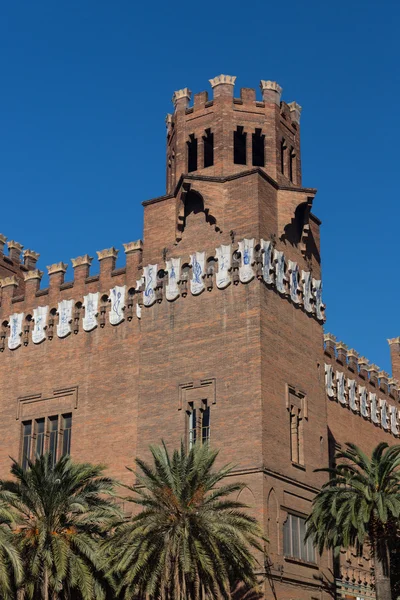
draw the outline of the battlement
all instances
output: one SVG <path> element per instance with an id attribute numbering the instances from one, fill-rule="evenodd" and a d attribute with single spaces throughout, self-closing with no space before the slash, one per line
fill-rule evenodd
<path id="1" fill-rule="evenodd" d="M 111 325 L 117 325 L 134 317 L 142 318 L 142 307 L 148 308 L 165 300 L 171 303 L 180 297 L 184 298 L 189 294 L 197 296 L 206 291 L 210 292 L 215 288 L 222 290 L 231 285 L 247 284 L 254 280 L 260 281 L 296 307 L 322 323 L 325 319 L 321 281 L 313 278 L 311 272 L 300 270 L 297 263 L 286 259 L 284 253 L 276 249 L 274 241 L 244 239 L 236 244 L 220 245 L 212 256 L 206 256 L 206 251 L 196 251 L 185 258 L 180 257 L 170 258 L 161 264 L 142 265 L 142 241 L 124 244 L 127 261 L 126 267 L 115 269 L 118 251 L 113 247 L 97 252 L 100 263 L 100 275 L 90 276 L 90 266 L 93 259 L 88 254 L 72 259 L 74 280 L 64 281 L 67 265 L 61 261 L 47 267 L 50 281 L 48 289 L 39 289 L 43 272 L 38 269 L 32 270 L 25 275 L 26 295 L 18 295 L 18 282 L 15 276 L 3 278 L 0 282 L 2 295 L 0 309 L 0 351 L 4 350 L 6 337 L 11 351 L 23 344 L 28 345 L 30 338 L 35 345 L 54 336 L 53 328 L 56 324 L 57 335 L 62 338 L 73 332 L 78 334 L 81 320 L 84 331 L 90 331 L 98 326 L 104 327 L 107 319 L 106 314 Z"/>
<path id="2" fill-rule="evenodd" d="M 24 289 L 25 276 L 30 270 L 35 269 L 39 254 L 29 249 L 23 250 L 23 246 L 18 242 L 11 240 L 7 242 L 7 237 L 0 233 L 0 278 L 15 278 L 20 289 L 23 291 Z M 8 252 L 5 252 L 5 245 L 7 248 Z"/>
<path id="3" fill-rule="evenodd" d="M 300 134 L 299 127 L 300 123 L 301 107 L 297 102 L 287 103 L 281 100 L 282 88 L 276 81 L 260 80 L 261 100 L 257 99 L 256 88 L 241 88 L 239 97 L 234 96 L 236 76 L 220 75 L 209 80 L 212 88 L 212 99 L 206 90 L 195 94 L 191 104 L 192 92 L 186 87 L 175 91 L 172 98 L 174 113 L 167 115 L 167 194 L 172 193 L 178 180 L 181 176 L 191 172 L 198 172 L 215 176 L 227 176 L 241 171 L 252 166 L 263 168 L 278 183 L 295 187 L 301 186 Z"/>

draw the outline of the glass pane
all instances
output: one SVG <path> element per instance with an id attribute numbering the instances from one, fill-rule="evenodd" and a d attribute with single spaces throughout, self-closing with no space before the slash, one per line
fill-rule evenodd
<path id="1" fill-rule="evenodd" d="M 292 556 L 291 537 L 291 515 L 288 515 L 287 519 L 286 520 L 283 525 L 283 530 L 284 538 L 283 542 L 284 548 L 284 555 L 287 556 Z"/>
<path id="2" fill-rule="evenodd" d="M 28 467 L 28 460 L 30 459 L 31 447 L 32 421 L 23 423 L 23 432 L 22 455 L 22 468 L 25 469 Z"/>
<path id="3" fill-rule="evenodd" d="M 301 556 L 300 551 L 300 541 L 299 522 L 299 518 L 292 515 L 291 514 L 292 524 L 292 550 L 293 548 L 292 556 L 298 558 L 302 557 Z"/>
<path id="4" fill-rule="evenodd" d="M 196 409 L 193 409 L 189 415 L 189 421 L 188 436 L 189 448 L 190 448 L 196 443 L 197 431 L 196 424 L 197 426 Z"/>
<path id="5" fill-rule="evenodd" d="M 210 436 L 210 408 L 208 407 L 203 410 L 202 415 L 202 442 L 203 444 L 209 442 Z"/>
<path id="6" fill-rule="evenodd" d="M 71 439 L 72 421 L 72 417 L 71 413 L 63 416 L 63 434 L 62 455 L 70 455 Z"/>
<path id="7" fill-rule="evenodd" d="M 314 563 L 316 563 L 315 549 L 313 543 L 313 539 L 311 538 L 310 537 L 307 541 L 307 545 L 308 561 Z"/>
<path id="8" fill-rule="evenodd" d="M 51 456 L 53 467 L 57 460 L 58 435 L 58 416 L 49 418 L 49 452 Z"/>
<path id="9" fill-rule="evenodd" d="M 307 548 L 305 540 L 304 541 L 306 529 L 305 523 L 305 519 L 301 518 L 299 518 L 300 534 L 300 558 L 305 561 L 309 560 L 308 559 L 307 554 Z"/>
<path id="10" fill-rule="evenodd" d="M 35 455 L 37 459 L 42 456 L 44 452 L 45 427 L 45 418 L 36 420 L 35 424 L 36 442 Z"/>

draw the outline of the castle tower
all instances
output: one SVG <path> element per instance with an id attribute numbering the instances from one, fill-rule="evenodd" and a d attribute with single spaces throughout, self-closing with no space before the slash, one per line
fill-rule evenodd
<path id="1" fill-rule="evenodd" d="M 300 128 L 300 119 L 301 107 L 295 102 L 288 104 L 281 101 L 282 88 L 275 82 L 261 80 L 262 101 L 256 101 L 256 89 L 242 88 L 238 99 L 234 97 L 235 76 L 221 75 L 210 80 L 213 91 L 213 97 L 210 101 L 206 91 L 195 94 L 193 106 L 189 107 L 191 92 L 186 88 L 176 91 L 173 96 L 175 112 L 167 117 L 167 194 L 172 193 L 181 176 L 188 173 L 195 173 L 208 176 L 227 176 L 258 167 L 262 169 L 280 184 L 301 187 Z"/>

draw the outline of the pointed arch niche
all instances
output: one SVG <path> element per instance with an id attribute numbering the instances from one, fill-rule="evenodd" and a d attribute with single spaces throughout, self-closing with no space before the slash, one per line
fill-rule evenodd
<path id="1" fill-rule="evenodd" d="M 196 221 L 200 222 L 202 221 L 211 227 L 217 232 L 221 232 L 220 228 L 218 227 L 216 218 L 210 214 L 209 208 L 205 208 L 204 197 L 197 191 L 192 189 L 190 184 L 183 184 L 183 187 L 177 209 L 176 238 L 176 244 L 181 241 L 183 234 L 189 223 Z"/>

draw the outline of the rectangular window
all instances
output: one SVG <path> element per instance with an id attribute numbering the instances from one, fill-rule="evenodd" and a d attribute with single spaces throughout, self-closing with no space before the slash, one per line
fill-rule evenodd
<path id="1" fill-rule="evenodd" d="M 61 452 L 63 454 L 70 454 L 72 422 L 72 414 L 68 413 L 61 416 L 57 415 L 50 416 L 28 421 L 22 423 L 21 460 L 23 469 L 28 468 L 28 461 L 37 459 L 47 452 L 51 455 L 53 466 L 57 461 Z"/>
<path id="2" fill-rule="evenodd" d="M 21 459 L 23 469 L 26 469 L 28 466 L 28 462 L 31 457 L 31 451 L 32 429 L 32 423 L 33 422 L 29 421 L 22 424 L 22 461 Z"/>
<path id="3" fill-rule="evenodd" d="M 246 165 L 246 139 L 247 135 L 244 131 L 244 126 L 238 126 L 236 131 L 234 131 L 234 164 Z"/>
<path id="4" fill-rule="evenodd" d="M 284 539 L 284 557 L 295 558 L 311 563 L 316 563 L 316 557 L 312 537 L 305 541 L 306 525 L 306 520 L 304 518 L 290 514 L 289 513 L 283 527 Z"/>
<path id="5" fill-rule="evenodd" d="M 204 157 L 204 168 L 211 167 L 214 163 L 214 135 L 211 131 L 211 129 L 206 129 L 203 137 Z"/>
<path id="6" fill-rule="evenodd" d="M 70 455 L 71 442 L 72 420 L 72 414 L 63 415 L 63 438 L 62 451 L 62 455 Z"/>
<path id="7" fill-rule="evenodd" d="M 44 453 L 45 431 L 45 418 L 35 420 L 35 458 L 37 459 L 41 457 Z"/>
<path id="8" fill-rule="evenodd" d="M 187 152 L 188 168 L 188 172 L 192 172 L 197 170 L 198 146 L 198 140 L 196 139 L 194 134 L 191 134 L 187 143 Z"/>
<path id="9" fill-rule="evenodd" d="M 57 462 L 58 446 L 58 424 L 59 420 L 57 415 L 49 418 L 48 428 L 49 432 L 49 452 L 51 456 L 53 466 Z"/>
<path id="10" fill-rule="evenodd" d="M 265 135 L 263 134 L 261 129 L 255 129 L 255 133 L 252 134 L 252 160 L 253 166 L 257 166 L 264 167 L 265 165 Z"/>
<path id="11" fill-rule="evenodd" d="M 210 407 L 207 406 L 207 401 L 203 401 L 200 408 L 195 407 L 194 403 L 190 403 L 187 413 L 187 437 L 189 450 L 198 440 L 202 445 L 210 442 Z"/>

